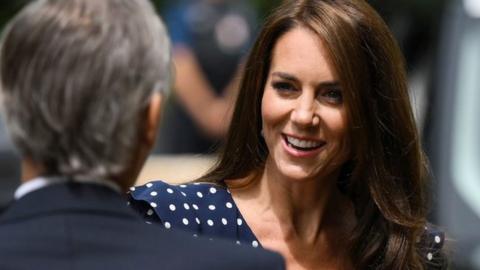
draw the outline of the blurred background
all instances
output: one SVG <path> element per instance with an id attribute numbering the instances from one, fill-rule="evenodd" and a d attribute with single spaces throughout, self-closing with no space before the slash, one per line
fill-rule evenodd
<path id="1" fill-rule="evenodd" d="M 430 220 L 444 229 L 450 239 L 448 246 L 452 258 L 452 269 L 480 269 L 480 135 L 480 0 L 369 0 L 389 25 L 399 42 L 407 60 L 411 95 L 417 121 L 431 165 L 432 191 Z M 162 126 L 155 150 L 137 182 L 142 183 L 152 179 L 162 179 L 171 182 L 179 182 L 191 180 L 199 176 L 215 162 L 215 150 L 220 144 L 228 126 L 243 61 L 265 17 L 280 2 L 273 0 L 189 0 L 166 1 L 153 1 L 168 26 L 174 44 L 175 84 L 167 103 Z M 0 122 L 0 209 L 6 206 L 18 184 L 19 174 L 18 160 L 2 122 Z M 1 0 L 0 5 L 0 29 L 25 4 L 29 0 Z"/>

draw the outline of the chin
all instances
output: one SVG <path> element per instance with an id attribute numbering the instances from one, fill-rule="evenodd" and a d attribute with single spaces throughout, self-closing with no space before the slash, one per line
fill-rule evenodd
<path id="1" fill-rule="evenodd" d="M 319 174 L 315 172 L 310 169 L 302 168 L 301 166 L 297 166 L 293 165 L 289 164 L 291 165 L 280 165 L 279 167 L 279 171 L 280 175 L 282 175 L 286 178 L 296 182 L 305 182 L 317 179 Z"/>

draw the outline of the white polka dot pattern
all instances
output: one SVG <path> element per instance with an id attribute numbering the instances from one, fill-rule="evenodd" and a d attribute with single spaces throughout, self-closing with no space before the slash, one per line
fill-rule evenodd
<path id="1" fill-rule="evenodd" d="M 214 239 L 230 239 L 236 243 L 256 247 L 262 247 L 241 215 L 233 200 L 229 191 L 224 187 L 207 183 L 184 184 L 176 186 L 159 181 L 152 181 L 143 186 L 130 188 L 129 194 L 132 208 L 138 211 L 135 206 L 141 205 L 141 211 L 147 223 L 161 223 L 167 229 L 177 227 L 183 230 L 191 232 L 195 237 L 202 235 Z M 419 245 L 425 245 L 425 250 L 423 254 L 425 260 L 436 263 L 440 256 L 445 236 L 443 232 L 427 224 L 424 234 L 417 239 Z"/>
<path id="2" fill-rule="evenodd" d="M 146 204 L 146 208 L 141 210 L 146 221 L 154 223 L 160 223 L 167 229 L 173 229 L 177 228 L 191 233 L 192 235 L 215 239 L 232 239 L 232 241 L 251 246 L 256 246 L 260 247 L 260 245 L 238 210 L 229 192 L 224 187 L 208 183 L 203 183 L 172 185 L 159 181 L 152 181 L 145 185 L 138 187 L 128 195 L 132 198 L 132 204 L 138 204 L 140 201 L 142 206 Z"/>

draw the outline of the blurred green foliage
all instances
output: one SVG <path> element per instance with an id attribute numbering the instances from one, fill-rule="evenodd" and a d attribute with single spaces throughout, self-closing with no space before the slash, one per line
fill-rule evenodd
<path id="1" fill-rule="evenodd" d="M 369 0 L 367 1 L 379 10 L 381 14 L 388 17 L 392 13 L 406 11 L 415 16 L 428 20 L 440 17 L 442 12 L 443 3 L 450 0 Z M 23 6 L 31 0 L 0 0 L 0 28 Z M 266 16 L 272 8 L 278 5 L 281 0 L 244 0 L 246 1 L 250 1 L 257 9 L 261 17 L 262 18 Z M 180 1 L 178 0 L 152 0 L 158 11 L 160 11 L 173 1 Z"/>
<path id="2" fill-rule="evenodd" d="M 270 11 L 272 9 L 276 6 L 282 1 L 280 0 L 241 0 L 244 1 L 248 1 L 252 3 L 252 4 L 257 10 L 261 18 L 264 18 Z M 172 2 L 175 1 L 173 0 L 152 0 L 158 11 L 160 11 L 163 9 Z M 182 0 L 174 0 L 176 1 L 180 1 Z"/>
<path id="3" fill-rule="evenodd" d="M 0 30 L 4 26 L 7 21 L 12 17 L 26 4 L 32 0 L 0 0 Z M 273 8 L 282 0 L 250 0 L 257 9 L 261 18 L 265 17 L 269 12 Z M 180 1 L 178 0 L 151 0 L 156 7 L 159 12 L 167 6 L 167 5 L 173 1 Z"/>
<path id="4" fill-rule="evenodd" d="M 423 53 L 422 49 L 428 49 L 431 44 L 437 39 L 436 36 L 439 30 L 440 21 L 443 16 L 443 10 L 446 3 L 454 0 L 367 0 L 382 16 L 390 26 L 400 43 L 409 63 L 419 57 L 418 53 Z M 0 31 L 7 21 L 27 3 L 33 0 L 0 0 Z M 283 0 L 237 0 L 240 1 L 250 1 L 253 7 L 257 9 L 257 13 L 259 16 L 259 23 Z M 188 1 L 186 0 L 151 0 L 160 14 L 168 6 L 179 1 Z M 407 27 L 408 32 L 405 32 L 405 27 Z M 195 2 L 200 0 L 191 0 Z"/>

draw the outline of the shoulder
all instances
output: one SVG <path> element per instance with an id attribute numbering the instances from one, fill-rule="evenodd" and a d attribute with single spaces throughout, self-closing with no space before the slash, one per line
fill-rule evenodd
<path id="1" fill-rule="evenodd" d="M 179 185 L 171 185 L 161 181 L 147 183 L 147 185 L 136 187 L 130 192 L 130 204 L 132 208 L 141 214 L 147 223 L 157 223 L 168 229 L 173 228 L 189 232 L 196 236 L 205 236 L 211 239 L 227 239 L 239 245 L 247 245 L 255 247 L 259 246 L 258 241 L 246 222 L 244 220 L 231 195 L 229 190 L 225 187 L 211 183 L 195 183 Z"/>
<path id="2" fill-rule="evenodd" d="M 134 210 L 141 213 L 147 221 L 162 223 L 167 229 L 174 227 L 190 231 L 200 231 L 202 227 L 213 227 L 217 224 L 227 223 L 225 215 L 235 216 L 233 200 L 228 190 L 224 187 L 210 183 L 196 183 L 177 185 L 173 185 L 160 181 L 155 181 L 131 189 L 130 196 L 130 202 Z"/>
<path id="3" fill-rule="evenodd" d="M 169 184 L 163 181 L 153 181 L 144 185 L 131 188 L 130 193 L 131 200 L 148 202 L 153 208 L 157 208 L 159 204 L 172 203 L 188 203 L 190 206 L 183 205 L 186 210 L 193 208 L 197 211 L 200 205 L 204 205 L 215 202 L 228 201 L 231 197 L 228 190 L 224 187 L 211 183 L 193 183 L 177 185 Z"/>

